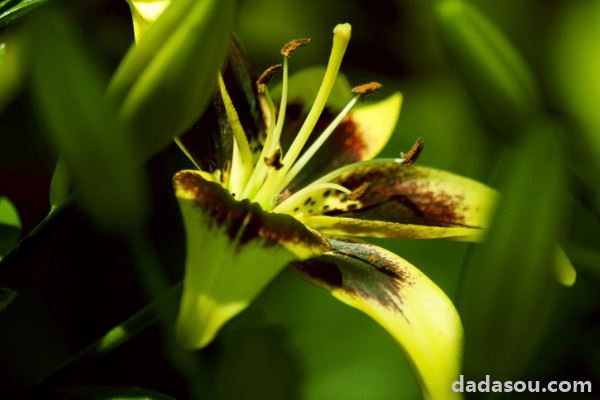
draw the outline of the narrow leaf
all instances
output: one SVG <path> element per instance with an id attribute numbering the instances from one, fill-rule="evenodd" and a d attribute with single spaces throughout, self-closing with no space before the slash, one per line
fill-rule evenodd
<path id="1" fill-rule="evenodd" d="M 21 222 L 16 209 L 10 200 L 5 197 L 0 197 L 0 259 L 8 253 L 17 244 L 21 231 Z"/>
<path id="2" fill-rule="evenodd" d="M 503 137 L 511 139 L 517 131 L 513 129 L 539 110 L 539 93 L 532 75 L 527 66 L 518 53 L 499 29 L 480 12 L 465 2 L 458 0 L 443 0 L 436 5 L 436 15 L 440 33 L 440 39 L 449 56 L 449 61 L 454 64 L 471 96 L 490 125 Z"/>
<path id="3" fill-rule="evenodd" d="M 17 20 L 40 5 L 46 2 L 48 0 L 18 0 L 14 1 L 8 0 L 0 2 L 0 30 L 1 30 Z"/>
<path id="4" fill-rule="evenodd" d="M 15 300 L 18 295 L 19 294 L 15 291 L 10 289 L 4 288 L 0 288 L 0 312 L 6 308 Z"/>
<path id="5" fill-rule="evenodd" d="M 522 376 L 539 345 L 551 319 L 559 288 L 554 276 L 556 269 L 557 237 L 564 211 L 564 179 L 555 129 L 546 124 L 539 124 L 530 128 L 526 135 L 531 137 L 523 143 L 515 156 L 506 160 L 500 185 L 502 196 L 496 215 L 483 245 L 473 248 L 464 269 L 459 307 L 465 328 L 466 340 L 466 354 L 465 373 L 474 380 L 488 374 L 501 379 L 509 379 Z M 561 264 L 569 261 L 561 257 Z"/>

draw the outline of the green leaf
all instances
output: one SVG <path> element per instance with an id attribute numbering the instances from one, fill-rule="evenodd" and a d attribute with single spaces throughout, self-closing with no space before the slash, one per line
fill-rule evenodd
<path id="1" fill-rule="evenodd" d="M 127 0 L 131 11 L 134 28 L 134 32 L 136 40 L 139 40 L 143 34 L 149 27 L 162 13 L 171 3 L 171 0 Z"/>
<path id="2" fill-rule="evenodd" d="M 203 112 L 212 95 L 218 72 L 225 58 L 233 19 L 233 0 L 182 0 L 171 4 L 148 29 L 136 45 L 132 47 L 115 73 L 108 88 L 108 96 L 118 113 L 119 120 L 127 127 L 141 159 L 154 154 L 191 126 Z"/>
<path id="3" fill-rule="evenodd" d="M 382 159 L 349 165 L 331 173 L 322 179 L 342 186 L 354 192 L 349 196 L 335 191 L 324 189 L 312 192 L 309 199 L 300 199 L 296 212 L 304 223 L 328 235 L 343 236 L 394 237 L 411 238 L 451 238 L 461 240 L 479 240 L 488 224 L 488 217 L 496 199 L 495 191 L 476 181 L 444 171 L 431 168 L 404 164 L 396 160 Z"/>
<path id="4" fill-rule="evenodd" d="M 19 294 L 15 291 L 10 289 L 4 288 L 0 288 L 0 312 L 2 311 L 10 305 L 18 295 Z"/>
<path id="5" fill-rule="evenodd" d="M 6 27 L 19 18 L 23 16 L 34 9 L 38 6 L 46 2 L 48 0 L 5 0 L 0 2 L 0 30 Z"/>
<path id="6" fill-rule="evenodd" d="M 158 392 L 144 388 L 132 387 L 108 387 L 82 386 L 80 387 L 66 387 L 54 391 L 61 399 L 68 400 L 174 400 L 174 398 Z"/>
<path id="7" fill-rule="evenodd" d="M 10 200 L 5 197 L 0 197 L 0 259 L 10 252 L 19 239 L 21 230 L 21 223 L 16 209 Z"/>
<path id="8" fill-rule="evenodd" d="M 186 234 L 186 268 L 181 305 L 177 322 L 177 331 L 180 342 L 185 348 L 201 348 L 210 343 L 222 325 L 246 308 L 265 286 L 291 261 L 310 257 L 320 254 L 328 249 L 328 242 L 290 216 L 266 213 L 255 203 L 247 201 L 238 202 L 217 183 L 206 181 L 199 171 L 181 171 L 174 176 L 174 185 L 183 218 Z"/>
<path id="9" fill-rule="evenodd" d="M 19 89 L 22 83 L 26 66 L 24 58 L 24 45 L 22 37 L 17 32 L 10 35 L 0 35 L 0 75 L 3 79 L 0 79 L 0 110 L 2 110 L 13 98 Z"/>
<path id="10" fill-rule="evenodd" d="M 500 184 L 502 196 L 497 212 L 487 235 L 485 243 L 472 249 L 462 275 L 459 308 L 465 328 L 466 341 L 465 356 L 465 375 L 476 379 L 488 374 L 499 379 L 510 379 L 522 376 L 536 351 L 552 318 L 560 287 L 555 280 L 556 271 L 562 269 L 564 265 L 557 267 L 557 241 L 565 208 L 564 203 L 565 185 L 562 167 L 560 148 L 556 141 L 557 133 L 551 125 L 539 123 L 525 132 L 528 138 L 520 147 L 514 157 L 509 157 L 503 165 L 503 174 Z M 568 263 L 567 259 L 561 257 L 558 261 Z"/>
<path id="11" fill-rule="evenodd" d="M 600 115 L 597 111 L 597 104 L 600 104 L 600 53 L 597 48 L 600 41 L 600 4 L 596 2 L 570 2 L 564 12 L 556 31 L 556 40 L 552 41 L 552 63 L 555 86 L 559 95 L 556 99 L 575 120 L 580 132 L 573 132 L 569 137 L 569 141 L 575 149 L 572 161 L 579 173 L 594 190 L 594 206 L 600 209 L 600 182 L 597 173 L 600 168 Z"/>
<path id="12" fill-rule="evenodd" d="M 50 183 L 49 200 L 50 201 L 51 211 L 67 203 L 71 197 L 71 181 L 67 167 L 63 161 L 59 159 L 56 164 Z"/>
<path id="13" fill-rule="evenodd" d="M 524 61 L 499 29 L 480 12 L 465 2 L 458 0 L 443 0 L 436 5 L 436 17 L 440 32 L 440 39 L 449 56 L 449 61 L 454 64 L 470 94 L 484 116 L 496 132 L 511 140 L 516 132 L 514 128 L 540 110 L 539 95 L 535 80 Z"/>
<path id="14" fill-rule="evenodd" d="M 462 352 L 462 328 L 459 316 L 452 303 L 440 288 L 415 267 L 393 253 L 372 245 L 331 240 L 333 251 L 320 257 L 294 263 L 296 270 L 309 280 L 325 288 L 341 301 L 365 313 L 385 328 L 396 340 L 402 348 L 415 372 L 425 399 L 446 399 L 461 398 L 461 394 L 452 392 L 452 384 L 458 377 Z"/>
<path id="15" fill-rule="evenodd" d="M 96 68 L 66 17 L 53 9 L 31 18 L 29 29 L 32 42 L 33 74 L 33 86 L 36 101 L 51 143 L 60 154 L 79 190 L 78 196 L 96 221 L 107 227 L 127 229 L 140 224 L 144 214 L 144 186 L 136 165 L 134 153 L 123 128 L 116 120 L 113 111 L 104 96 L 104 84 Z"/>

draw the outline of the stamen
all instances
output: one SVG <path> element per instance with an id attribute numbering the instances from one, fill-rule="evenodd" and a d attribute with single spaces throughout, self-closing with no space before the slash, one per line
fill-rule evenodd
<path id="1" fill-rule="evenodd" d="M 305 120 L 291 146 L 285 155 L 283 162 L 284 166 L 273 178 L 272 183 L 271 182 L 260 190 L 257 198 L 261 204 L 274 195 L 274 189 L 277 188 L 285 177 L 290 166 L 295 162 L 303 147 L 307 141 L 323 110 L 336 80 L 339 69 L 350 39 L 351 33 L 351 24 L 338 24 L 334 29 L 333 45 L 325 74 L 315 100 Z M 284 77 L 286 66 L 285 61 L 284 64 Z"/>
<path id="2" fill-rule="evenodd" d="M 311 39 L 309 38 L 302 38 L 298 39 L 295 39 L 290 41 L 283 46 L 280 52 L 284 57 L 288 58 L 292 56 L 295 51 L 302 47 L 306 46 L 310 43 Z"/>
<path id="3" fill-rule="evenodd" d="M 418 159 L 424 147 L 424 142 L 423 138 L 418 138 L 411 148 L 407 153 L 402 155 L 402 163 L 408 165 L 415 163 Z"/>
<path id="4" fill-rule="evenodd" d="M 325 142 L 331 135 L 350 111 L 360 98 L 360 94 L 353 97 L 353 98 L 327 127 L 303 154 L 291 169 L 275 190 L 276 193 L 282 190 L 295 178 L 308 163 Z"/>
<path id="5" fill-rule="evenodd" d="M 371 82 L 353 87 L 352 92 L 356 94 L 353 98 L 336 117 L 321 134 L 304 153 L 287 174 L 285 178 L 276 190 L 278 192 L 284 189 L 298 174 L 304 168 L 335 130 L 360 98 L 378 90 L 383 86 L 377 82 Z"/>
<path id="6" fill-rule="evenodd" d="M 273 131 L 269 132 L 264 146 L 260 156 L 263 158 L 270 157 L 279 145 L 279 141 L 283 128 L 283 124 L 285 119 L 287 103 L 288 83 L 288 58 L 284 56 L 283 65 L 283 73 L 282 92 L 280 101 L 279 114 Z M 256 194 L 264 180 L 267 174 L 267 169 L 263 163 L 259 163 L 254 170 L 243 192 L 243 197 L 247 198 Z M 272 104 L 268 90 L 265 87 L 265 96 Z M 275 114 L 273 105 L 273 115 Z"/>
<path id="7" fill-rule="evenodd" d="M 378 82 L 371 82 L 356 86 L 355 87 L 351 89 L 354 94 L 365 95 L 378 91 L 382 86 L 383 85 Z"/>
<path id="8" fill-rule="evenodd" d="M 292 195 L 277 206 L 271 212 L 289 213 L 298 205 L 302 203 L 315 192 L 322 190 L 330 189 L 339 191 L 347 195 L 351 194 L 350 190 L 340 185 L 332 183 L 316 183 L 305 187 Z"/>
<path id="9" fill-rule="evenodd" d="M 369 182 L 363 182 L 358 188 L 354 189 L 350 195 L 348 196 L 348 200 L 353 200 L 351 201 L 357 200 L 365 193 L 368 188 L 369 188 L 370 184 Z"/>
<path id="10" fill-rule="evenodd" d="M 263 72 L 260 76 L 257 81 L 257 85 L 259 93 L 259 94 L 263 94 L 265 90 L 266 86 L 266 85 L 270 80 L 278 71 L 282 69 L 282 64 L 276 64 L 269 67 L 265 70 Z"/>

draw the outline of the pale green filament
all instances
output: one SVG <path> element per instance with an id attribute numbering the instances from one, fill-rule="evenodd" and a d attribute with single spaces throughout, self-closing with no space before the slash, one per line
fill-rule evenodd
<path id="1" fill-rule="evenodd" d="M 306 165 L 331 135 L 354 106 L 361 96 L 356 94 L 337 116 L 327 127 L 321 134 L 302 155 L 289 171 L 279 186 L 275 190 L 276 193 L 284 189 L 298 174 Z"/>
<path id="2" fill-rule="evenodd" d="M 316 183 L 305 187 L 292 195 L 277 206 L 271 211 L 275 212 L 284 213 L 289 213 L 297 206 L 303 202 L 315 192 L 322 190 L 333 189 L 344 193 L 348 195 L 352 193 L 350 190 L 338 184 L 330 183 Z"/>
<path id="3" fill-rule="evenodd" d="M 185 146 L 181 141 L 179 137 L 174 137 L 174 141 L 177 145 L 179 148 L 194 166 L 199 170 L 201 170 L 201 168 L 195 160 L 191 154 Z"/>
<path id="4" fill-rule="evenodd" d="M 245 185 L 246 181 L 253 169 L 253 163 L 251 150 L 247 138 L 232 101 L 226 88 L 221 74 L 219 74 L 218 79 L 219 87 L 225 110 L 228 122 L 231 126 L 236 146 L 239 152 L 240 163 L 241 165 L 240 178 L 241 182 L 233 184 L 237 186 L 236 190 L 241 190 Z M 232 168 L 236 168 L 235 164 Z M 234 153 L 234 159 L 236 158 Z"/>
<path id="5" fill-rule="evenodd" d="M 333 45 L 325 74 L 315 100 L 304 122 L 286 154 L 283 159 L 283 168 L 272 175 L 272 179 L 268 179 L 256 196 L 256 200 L 262 205 L 272 204 L 274 201 L 273 197 L 277 194 L 276 188 L 279 188 L 287 173 L 298 157 L 302 149 L 307 141 L 323 110 L 336 80 L 339 69 L 351 35 L 351 25 L 346 23 L 337 25 L 334 29 Z M 288 86 L 284 84 L 284 90 Z"/>
<path id="6" fill-rule="evenodd" d="M 266 176 L 268 168 L 263 161 L 264 159 L 272 156 L 275 151 L 280 145 L 279 141 L 282 131 L 286 113 L 287 104 L 288 82 L 288 57 L 284 57 L 283 64 L 283 87 L 280 101 L 279 114 L 274 128 L 268 131 L 265 143 L 257 164 L 243 193 L 243 199 L 255 195 Z M 271 110 L 271 122 L 275 117 L 275 110 L 268 89 L 265 85 L 265 97 Z"/>

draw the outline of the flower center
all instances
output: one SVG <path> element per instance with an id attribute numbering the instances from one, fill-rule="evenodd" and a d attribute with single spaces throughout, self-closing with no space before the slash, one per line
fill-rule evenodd
<path id="1" fill-rule="evenodd" d="M 351 25 L 346 23 L 337 25 L 333 31 L 333 44 L 326 71 L 313 104 L 290 146 L 284 154 L 280 142 L 285 120 L 288 96 L 288 61 L 295 51 L 309 43 L 311 39 L 297 39 L 287 43 L 281 50 L 283 62 L 267 69 L 257 81 L 258 91 L 267 106 L 269 113 L 269 122 L 267 126 L 266 139 L 258 161 L 254 164 L 250 146 L 233 104 L 221 77 L 219 77 L 219 87 L 228 121 L 231 125 L 234 141 L 231 175 L 227 188 L 233 193 L 240 193 L 238 199 L 248 199 L 259 203 L 265 210 L 270 211 L 291 213 L 295 206 L 316 191 L 326 189 L 336 190 L 349 194 L 349 190 L 339 185 L 320 179 L 305 187 L 277 205 L 278 197 L 308 163 L 341 123 L 362 96 L 378 89 L 382 86 L 374 82 L 353 88 L 354 96 L 332 121 L 319 135 L 307 149 L 304 149 L 326 105 L 336 79 L 351 36 Z M 283 75 L 281 98 L 276 118 L 276 110 L 266 83 L 281 68 Z"/>

